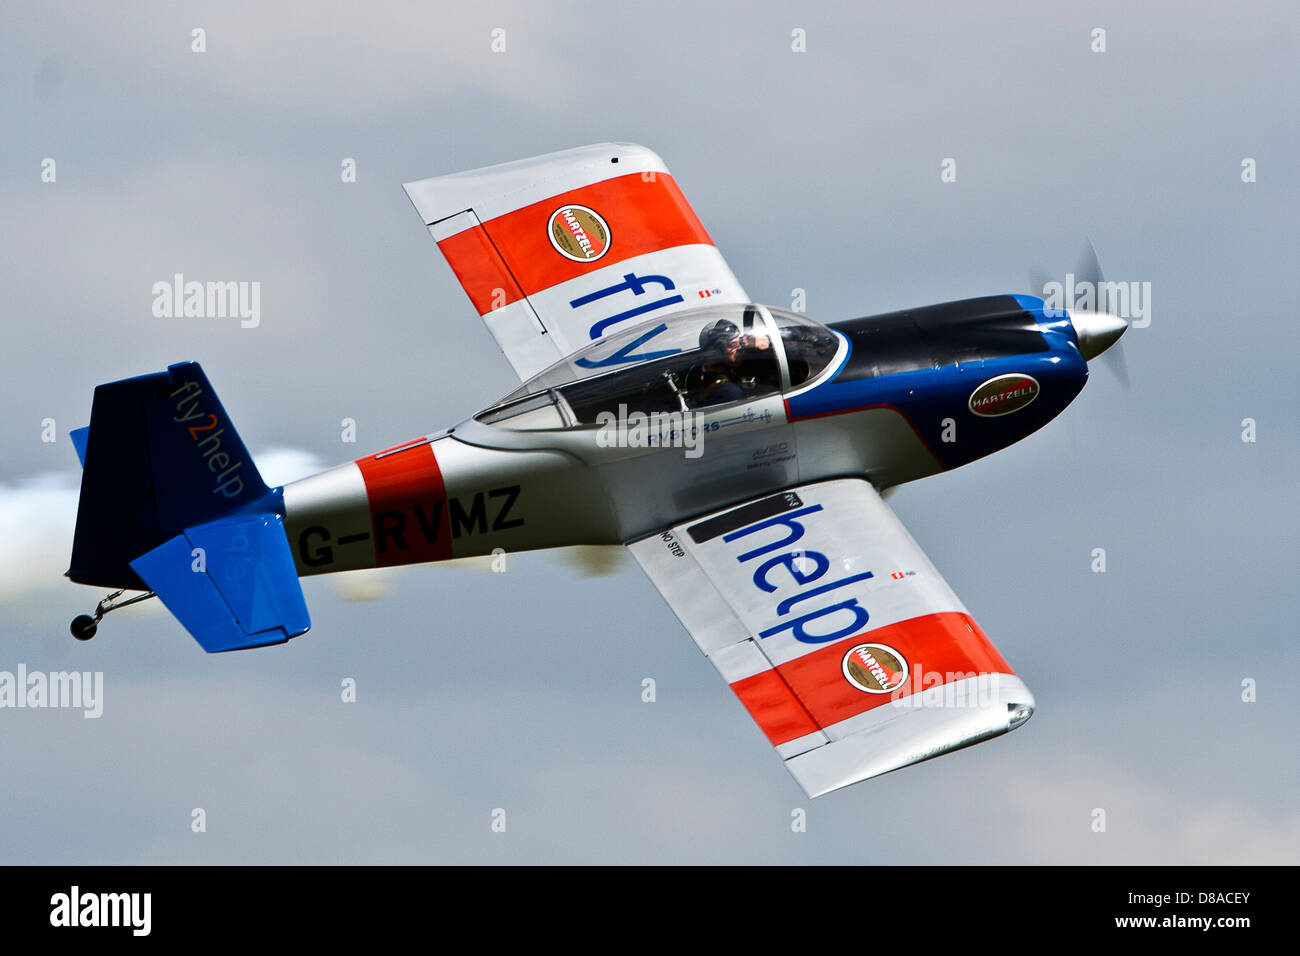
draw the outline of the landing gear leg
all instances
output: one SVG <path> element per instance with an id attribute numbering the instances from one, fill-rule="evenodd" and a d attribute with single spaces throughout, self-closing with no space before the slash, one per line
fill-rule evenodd
<path id="1" fill-rule="evenodd" d="M 150 591 L 116 603 L 112 603 L 123 594 L 125 590 L 117 590 L 99 602 L 93 615 L 79 615 L 72 620 L 70 627 L 70 631 L 73 637 L 80 641 L 88 641 L 96 635 L 99 621 L 109 612 L 156 596 L 154 592 Z"/>

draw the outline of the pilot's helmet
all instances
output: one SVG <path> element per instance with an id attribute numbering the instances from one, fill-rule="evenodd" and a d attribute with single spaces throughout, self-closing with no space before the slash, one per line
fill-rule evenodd
<path id="1" fill-rule="evenodd" d="M 722 350 L 730 342 L 737 340 L 739 336 L 739 329 L 732 321 L 725 319 L 720 319 L 702 329 L 699 338 L 700 349 L 711 350 Z"/>

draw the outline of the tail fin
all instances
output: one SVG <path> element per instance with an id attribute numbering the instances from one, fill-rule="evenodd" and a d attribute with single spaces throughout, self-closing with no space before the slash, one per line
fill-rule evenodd
<path id="1" fill-rule="evenodd" d="M 142 584 L 128 563 L 188 528 L 250 507 L 271 495 L 198 363 L 180 363 L 163 372 L 102 385 L 96 388 L 84 453 L 80 501 L 69 577 L 76 582 L 114 588 L 140 589 Z"/>
<path id="2" fill-rule="evenodd" d="M 268 489 L 198 363 L 180 363 L 163 372 L 102 385 L 96 388 L 89 427 L 75 441 L 84 466 L 69 578 L 77 582 L 117 589 L 152 589 L 206 650 L 224 650 L 279 642 L 306 631 L 310 625 L 293 561 L 281 523 L 283 504 L 279 489 Z"/>

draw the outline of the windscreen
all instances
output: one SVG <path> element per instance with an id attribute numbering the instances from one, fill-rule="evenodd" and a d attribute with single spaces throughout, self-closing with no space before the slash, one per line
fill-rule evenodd
<path id="1" fill-rule="evenodd" d="M 780 309 L 768 309 L 779 331 L 784 349 L 788 367 L 791 387 L 797 388 L 820 374 L 836 355 L 840 347 L 840 339 L 826 327 L 800 314 Z"/>

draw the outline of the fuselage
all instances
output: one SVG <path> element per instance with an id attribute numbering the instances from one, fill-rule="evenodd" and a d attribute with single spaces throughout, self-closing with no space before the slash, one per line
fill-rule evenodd
<path id="1" fill-rule="evenodd" d="M 625 543 L 700 514 L 794 485 L 838 477 L 865 477 L 881 489 L 958 467 L 1020 440 L 1060 413 L 1087 382 L 1087 366 L 1068 315 L 1045 313 L 1041 298 L 1011 295 L 964 300 L 821 326 L 772 308 L 727 306 L 632 330 L 606 347 L 598 343 L 544 373 L 493 407 L 443 432 L 427 435 L 284 486 L 285 525 L 300 575 L 573 545 Z M 682 345 L 702 321 L 727 312 L 772 339 L 779 363 L 741 380 L 747 392 L 742 398 L 714 405 L 691 393 L 689 383 L 706 358 Z"/>

